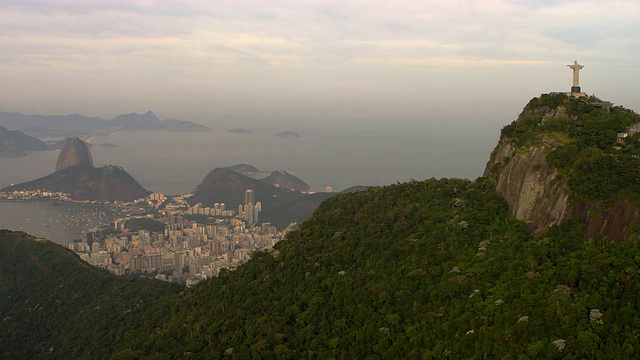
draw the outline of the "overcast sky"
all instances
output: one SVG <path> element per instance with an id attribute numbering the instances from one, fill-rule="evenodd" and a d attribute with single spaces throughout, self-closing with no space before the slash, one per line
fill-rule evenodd
<path id="1" fill-rule="evenodd" d="M 638 111 L 640 75 L 640 1 L 628 1 L 440 1 L 256 1 L 176 1 L 60 0 L 56 1 L 0 0 L 0 110 L 42 114 L 78 113 L 109 118 L 123 113 L 153 111 L 161 118 L 175 117 L 210 124 L 219 121 L 245 123 L 285 121 L 334 125 L 338 123 L 471 121 L 475 118 L 511 121 L 530 98 L 549 91 L 569 91 L 572 71 L 565 66 L 577 60 L 586 67 L 580 73 L 582 90 Z"/>

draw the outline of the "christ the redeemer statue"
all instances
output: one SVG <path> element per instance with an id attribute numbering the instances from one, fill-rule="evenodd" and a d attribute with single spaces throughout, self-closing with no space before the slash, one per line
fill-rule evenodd
<path id="1" fill-rule="evenodd" d="M 579 64 L 576 59 L 572 65 L 566 65 L 573 70 L 573 85 L 571 88 L 571 93 L 580 93 L 581 91 L 579 83 L 579 72 L 584 66 Z"/>

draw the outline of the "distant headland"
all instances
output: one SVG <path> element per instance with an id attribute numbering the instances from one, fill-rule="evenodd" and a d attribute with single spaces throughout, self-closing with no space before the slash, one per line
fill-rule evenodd
<path id="1" fill-rule="evenodd" d="M 274 135 L 275 136 L 281 138 L 299 138 L 300 136 L 298 133 L 290 131 L 285 131 Z"/>

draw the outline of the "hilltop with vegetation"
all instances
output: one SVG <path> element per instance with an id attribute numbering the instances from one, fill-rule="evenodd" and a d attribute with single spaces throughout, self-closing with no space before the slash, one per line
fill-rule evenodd
<path id="1" fill-rule="evenodd" d="M 571 97 L 564 94 L 545 94 L 530 101 L 515 122 L 503 128 L 500 141 L 492 154 L 484 175 L 495 180 L 495 188 L 509 203 L 511 215 L 528 222 L 532 231 L 538 234 L 554 224 L 559 224 L 574 216 L 581 218 L 586 224 L 585 230 L 590 237 L 605 235 L 620 241 L 633 230 L 634 222 L 640 218 L 640 135 L 639 131 L 640 116 L 632 111 L 594 97 Z"/>
<path id="2" fill-rule="evenodd" d="M 255 175 L 260 172 L 259 171 L 255 166 L 247 164 L 238 164 L 228 167 L 235 171 L 248 176 Z"/>
<path id="3" fill-rule="evenodd" d="M 159 282 L 135 282 L 94 270 L 61 247 L 17 233 L 0 232 L 0 313 L 4 322 L 0 332 L 0 358 L 61 358 L 162 359 L 176 358 L 355 359 L 469 359 L 620 359 L 640 357 L 640 244 L 638 234 L 630 229 L 619 243 L 604 235 L 591 236 L 585 230 L 596 216 L 585 218 L 577 212 L 532 233 L 531 224 L 513 217 L 513 199 L 499 195 L 502 190 L 514 191 L 517 186 L 505 180 L 507 174 L 527 180 L 529 188 L 543 189 L 526 195 L 553 204 L 567 193 L 567 204 L 580 202 L 586 206 L 613 206 L 620 201 L 633 203 L 633 189 L 620 182 L 611 199 L 589 197 L 575 186 L 584 160 L 599 164 L 600 155 L 613 162 L 633 154 L 632 143 L 616 143 L 617 133 L 632 125 L 634 114 L 621 108 L 601 109 L 594 105 L 597 100 L 549 96 L 533 99 L 515 124 L 507 126 L 488 166 L 488 176 L 474 181 L 454 179 L 416 181 L 336 195 L 324 201 L 309 219 L 269 251 L 253 253 L 251 261 L 181 292 Z M 578 147 L 574 160 L 564 167 L 553 162 L 555 152 L 573 144 Z M 594 116 L 622 117 L 621 128 L 589 124 Z M 550 120 L 573 106 L 575 99 L 595 109 L 565 114 L 569 120 Z M 587 179 L 598 182 L 600 168 L 596 165 Z M 537 123 L 524 121 L 528 115 L 542 116 Z M 556 100 L 563 103 L 547 107 L 538 103 Z M 531 167 L 522 166 L 527 158 L 536 160 Z M 223 170 L 214 175 L 236 176 Z M 47 307 L 58 309 L 51 316 Z"/>

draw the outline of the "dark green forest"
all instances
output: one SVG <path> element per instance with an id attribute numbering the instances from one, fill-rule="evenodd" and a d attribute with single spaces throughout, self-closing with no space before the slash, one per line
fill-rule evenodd
<path id="1" fill-rule="evenodd" d="M 174 294 L 182 290 L 180 286 L 147 279 L 119 277 L 85 263 L 72 251 L 46 240 L 38 240 L 24 233 L 0 230 L 0 359 L 107 359 L 120 348 L 142 334 L 153 331 L 170 312 L 162 305 L 170 294 Z"/>
<path id="2" fill-rule="evenodd" d="M 524 223 L 508 218 L 506 203 L 492 190 L 488 179 L 472 181 L 451 179 L 416 181 L 336 196 L 324 202 L 311 218 L 269 252 L 256 253 L 245 265 L 182 292 L 162 282 L 117 277 L 89 267 L 64 248 L 17 233 L 2 232 L 0 244 L 2 317 L 1 358 L 89 358 L 252 358 L 311 359 L 466 358 L 488 359 L 585 358 L 637 358 L 640 354 L 640 323 L 637 296 L 640 292 L 640 245 L 633 238 L 618 244 L 602 239 L 585 239 L 579 222 L 573 220 L 534 239 Z"/>

